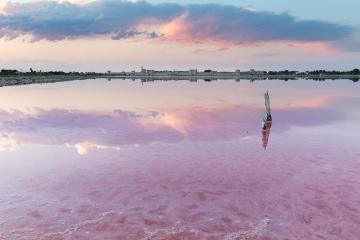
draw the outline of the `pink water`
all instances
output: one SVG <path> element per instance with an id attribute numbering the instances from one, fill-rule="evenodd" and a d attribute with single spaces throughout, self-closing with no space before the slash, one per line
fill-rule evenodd
<path id="1" fill-rule="evenodd" d="M 158 83 L 143 86 L 137 82 L 108 82 L 97 80 L 92 82 L 77 82 L 42 86 L 3 88 L 0 92 L 4 97 L 17 95 L 17 102 L 4 98 L 0 116 L 0 239 L 42 240 L 93 239 L 136 239 L 208 239 L 241 240 L 299 239 L 360 240 L 360 138 L 359 84 L 346 81 L 322 83 L 303 81 L 285 83 L 276 81 L 255 83 L 246 82 L 188 83 Z M 263 149 L 261 123 L 264 112 L 262 93 L 269 88 L 273 107 L 273 121 L 267 149 Z M 76 104 L 66 103 L 89 93 L 95 92 L 94 99 Z M 61 97 L 65 91 L 74 92 L 66 98 Z M 130 92 L 134 93 L 126 101 L 122 97 Z M 116 94 L 111 97 L 110 89 L 116 89 Z"/>

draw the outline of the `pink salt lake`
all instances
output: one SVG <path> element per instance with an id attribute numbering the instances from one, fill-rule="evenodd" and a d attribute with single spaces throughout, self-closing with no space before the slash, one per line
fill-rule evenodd
<path id="1" fill-rule="evenodd" d="M 171 240 L 183 239 L 256 240 L 300 239 L 309 240 L 360 240 L 360 93 L 360 84 L 345 80 L 320 82 L 310 81 L 224 81 L 191 83 L 182 81 L 145 83 L 129 81 L 97 79 L 54 84 L 7 87 L 0 88 L 0 240 L 57 240 L 80 239 L 111 240 Z M 273 121 L 267 148 L 263 149 L 261 123 L 264 113 L 263 92 L 270 91 Z"/>

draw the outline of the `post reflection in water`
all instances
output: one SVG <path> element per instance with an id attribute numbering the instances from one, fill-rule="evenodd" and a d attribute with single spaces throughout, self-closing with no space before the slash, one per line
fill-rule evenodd
<path id="1" fill-rule="evenodd" d="M 270 104 L 270 99 L 268 91 L 267 90 L 264 96 L 265 100 L 266 113 L 262 121 L 262 140 L 264 149 L 266 149 L 268 144 L 270 134 L 270 130 L 272 126 L 272 118 Z"/>

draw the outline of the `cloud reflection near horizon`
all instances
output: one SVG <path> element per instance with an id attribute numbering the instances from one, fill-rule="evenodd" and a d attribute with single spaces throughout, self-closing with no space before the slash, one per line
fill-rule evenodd
<path id="1" fill-rule="evenodd" d="M 261 120 L 264 109 L 250 105 L 224 105 L 216 107 L 195 107 L 153 111 L 138 113 L 134 111 L 115 110 L 111 112 L 103 112 L 57 109 L 48 110 L 36 109 L 32 114 L 20 111 L 0 111 L 0 151 L 11 150 L 25 144 L 57 145 L 75 148 L 80 155 L 88 154 L 91 149 L 108 149 L 119 150 L 125 146 L 138 146 L 156 143 L 169 144 L 185 141 L 223 141 L 235 139 L 248 139 L 259 134 Z M 274 119 L 275 125 L 271 131 L 276 132 L 282 132 L 294 127 L 313 127 L 344 120 L 344 114 L 326 106 L 315 106 L 292 105 L 288 107 L 274 108 Z"/>

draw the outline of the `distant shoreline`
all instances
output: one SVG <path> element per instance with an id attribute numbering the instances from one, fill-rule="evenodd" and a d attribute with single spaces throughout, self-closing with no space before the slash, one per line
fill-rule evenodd
<path id="1" fill-rule="evenodd" d="M 296 80 L 301 79 L 316 80 L 320 81 L 325 80 L 349 79 L 355 82 L 359 81 L 360 77 L 360 71 L 358 68 L 348 71 L 341 71 L 331 70 L 333 71 L 321 70 L 307 71 L 303 72 L 287 70 L 281 71 L 259 71 L 252 69 L 249 71 L 242 71 L 238 70 L 234 71 L 220 71 L 210 70 L 198 71 L 197 69 L 193 69 L 182 71 L 154 70 L 141 68 L 141 71 L 119 72 L 115 72 L 107 71 L 106 73 L 92 72 L 74 72 L 52 71 L 37 71 L 30 68 L 30 71 L 26 72 L 22 72 L 17 70 L 7 69 L 2 69 L 0 72 L 0 86 L 24 85 L 28 84 L 61 82 L 66 81 L 81 80 L 98 78 L 117 79 L 129 79 L 133 80 L 138 79 L 144 82 L 178 80 L 185 80 L 195 82 L 199 80 L 209 81 L 222 80 L 233 80 L 237 81 L 242 80 L 248 80 L 252 81 L 259 80 L 272 80 L 276 79 L 281 80 Z"/>
<path id="2" fill-rule="evenodd" d="M 356 75 L 352 75 L 348 74 L 340 75 L 325 74 L 317 75 L 311 75 L 289 74 L 290 75 L 280 74 L 273 75 L 267 74 L 230 74 L 232 73 L 224 74 L 220 73 L 208 74 L 200 73 L 202 74 L 190 75 L 162 75 L 158 74 L 150 75 L 135 74 L 113 75 L 103 75 L 103 77 L 113 78 L 128 79 L 133 79 L 150 80 L 148 81 L 157 80 L 208 80 L 235 80 L 239 79 L 244 80 L 297 80 L 301 79 L 316 80 L 353 80 L 360 79 L 360 74 Z"/>
<path id="3" fill-rule="evenodd" d="M 332 75 L 328 74 L 314 75 L 302 75 L 294 74 L 288 75 L 280 74 L 276 75 L 262 74 L 232 74 L 230 73 L 226 74 L 216 73 L 208 74 L 202 73 L 194 75 L 164 75 L 154 74 L 152 75 L 136 73 L 114 74 L 100 74 L 85 74 L 81 75 L 77 74 L 49 75 L 37 75 L 31 76 L 27 75 L 7 76 L 0 76 L 0 87 L 9 86 L 22 85 L 60 82 L 91 79 L 102 78 L 112 80 L 110 79 L 135 80 L 140 80 L 144 82 L 180 80 L 185 80 L 195 82 L 199 80 L 209 81 L 224 80 L 233 80 L 237 81 L 242 80 L 248 80 L 252 81 L 261 80 L 282 80 L 286 81 L 291 80 L 312 80 L 316 81 L 335 80 L 351 80 L 355 82 L 359 82 L 360 75 Z"/>

